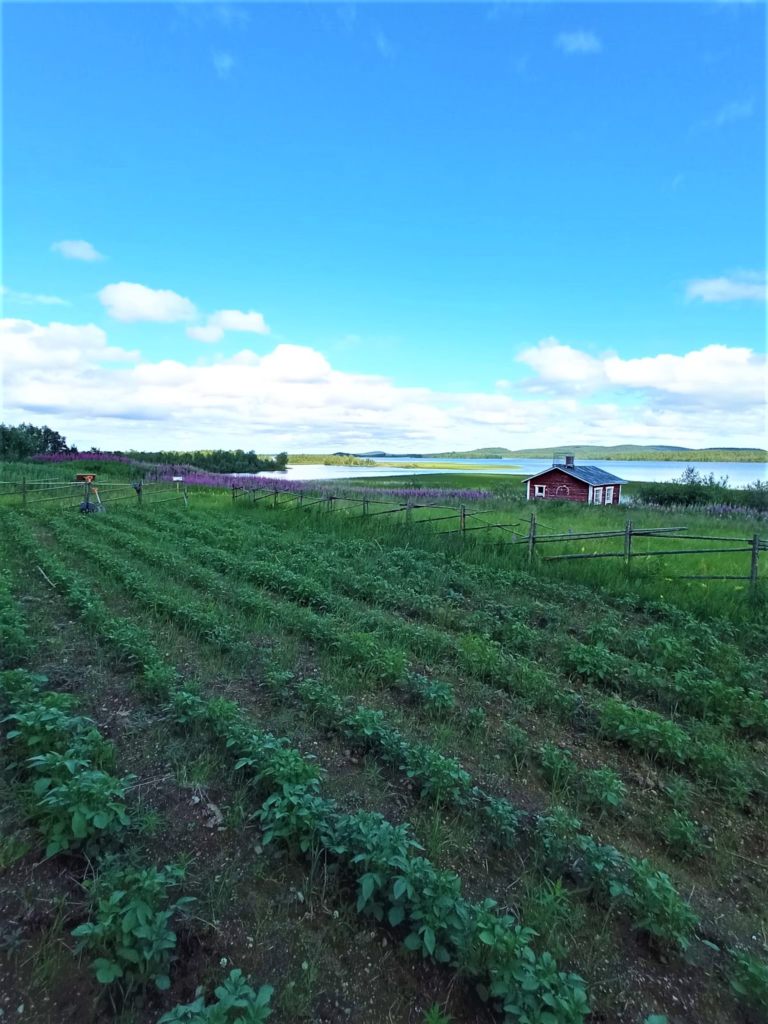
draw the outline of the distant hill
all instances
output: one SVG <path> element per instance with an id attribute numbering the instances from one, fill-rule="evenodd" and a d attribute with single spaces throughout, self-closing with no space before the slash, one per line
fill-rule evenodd
<path id="1" fill-rule="evenodd" d="M 381 450 L 354 453 L 336 452 L 335 456 L 368 459 L 406 460 L 411 459 L 513 459 L 518 458 L 549 459 L 555 454 L 572 453 L 580 459 L 613 460 L 641 460 L 693 462 L 768 462 L 768 452 L 762 449 L 732 448 L 687 449 L 681 446 L 621 444 L 609 446 L 589 445 L 565 445 L 515 450 L 504 447 L 491 447 L 462 451 L 451 451 L 435 453 L 388 453 Z"/>
<path id="2" fill-rule="evenodd" d="M 464 458 L 533 458 L 550 459 L 554 453 L 571 453 L 582 459 L 615 460 L 635 460 L 707 462 L 768 462 L 768 452 L 762 449 L 734 448 L 687 449 L 679 446 L 622 444 L 610 446 L 582 445 L 567 445 L 515 450 L 504 448 L 485 448 L 462 452 L 431 453 L 425 457 L 432 459 L 443 458 L 459 459 Z"/>

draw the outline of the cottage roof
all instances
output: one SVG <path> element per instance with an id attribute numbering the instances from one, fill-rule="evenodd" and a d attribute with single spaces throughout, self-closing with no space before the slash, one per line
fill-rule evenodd
<path id="1" fill-rule="evenodd" d="M 552 465 L 525 479 L 525 483 L 555 469 L 593 486 L 598 486 L 627 483 L 628 482 L 596 466 L 582 465 L 571 467 L 560 465 Z"/>

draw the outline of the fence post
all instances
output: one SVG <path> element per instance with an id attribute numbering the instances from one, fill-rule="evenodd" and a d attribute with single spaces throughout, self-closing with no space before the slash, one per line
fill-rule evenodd
<path id="1" fill-rule="evenodd" d="M 625 528 L 624 551 L 624 558 L 627 574 L 630 570 L 631 558 L 632 532 L 632 520 L 627 520 Z"/>
<path id="2" fill-rule="evenodd" d="M 330 495 L 328 498 L 328 510 L 329 512 L 333 512 L 334 508 L 333 503 L 335 500 L 335 496 Z"/>
<path id="3" fill-rule="evenodd" d="M 23 506 L 26 506 L 27 502 L 26 476 L 24 474 L 22 477 L 22 502 Z"/>
<path id="4" fill-rule="evenodd" d="M 233 503 L 235 500 L 235 485 L 233 482 L 231 486 L 232 492 L 232 497 Z"/>
<path id="5" fill-rule="evenodd" d="M 410 524 L 412 520 L 412 508 L 410 500 L 406 503 L 406 524 Z"/>
<path id="6" fill-rule="evenodd" d="M 532 512 L 531 516 L 529 533 L 528 538 L 528 560 L 529 564 L 532 564 L 535 551 L 536 527 L 536 517 Z"/>
<path id="7" fill-rule="evenodd" d="M 465 539 L 466 527 L 466 506 L 462 504 L 460 508 L 460 530 L 462 534 L 462 539 Z"/>
<path id="8" fill-rule="evenodd" d="M 753 598 L 756 596 L 758 577 L 758 555 L 760 543 L 760 538 L 758 533 L 753 534 L 750 572 L 750 594 Z"/>
<path id="9" fill-rule="evenodd" d="M 303 492 L 301 489 L 298 493 L 298 505 L 300 508 L 303 504 Z"/>
<path id="10" fill-rule="evenodd" d="M 137 494 L 138 504 L 141 505 L 143 500 L 143 481 L 140 481 L 137 490 Z M 87 496 L 86 499 L 87 501 Z"/>
<path id="11" fill-rule="evenodd" d="M 368 514 L 368 499 L 364 498 L 362 503 L 363 505 L 363 514 L 364 516 Z"/>

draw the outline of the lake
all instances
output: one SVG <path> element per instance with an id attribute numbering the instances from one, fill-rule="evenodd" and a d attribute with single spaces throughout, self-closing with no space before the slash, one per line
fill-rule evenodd
<path id="1" fill-rule="evenodd" d="M 692 465 L 702 474 L 714 473 L 716 478 L 728 476 L 728 486 L 740 488 L 757 480 L 765 481 L 768 477 L 768 463 L 724 463 L 702 462 L 689 463 L 673 461 L 609 460 L 586 460 L 584 464 L 597 466 L 627 481 L 669 481 L 679 477 L 688 465 Z M 285 473 L 262 472 L 259 476 L 308 481 L 366 477 L 424 475 L 446 472 L 438 469 L 396 469 L 382 465 L 362 467 L 312 465 L 290 465 Z M 551 459 L 467 459 L 462 461 L 468 471 L 527 477 L 550 466 Z M 460 478 L 462 470 L 450 470 Z M 418 459 L 409 459 L 408 462 L 418 463 Z M 425 462 L 435 462 L 426 458 Z"/>

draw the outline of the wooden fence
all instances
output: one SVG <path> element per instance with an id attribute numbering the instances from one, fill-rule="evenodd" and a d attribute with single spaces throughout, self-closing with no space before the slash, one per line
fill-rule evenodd
<path id="1" fill-rule="evenodd" d="M 674 579 L 748 581 L 753 596 L 757 590 L 759 567 L 759 552 L 768 550 L 768 542 L 755 533 L 751 538 L 691 535 L 684 526 L 638 528 L 628 519 L 623 530 L 556 533 L 541 537 L 539 529 L 548 529 L 538 522 L 535 514 L 511 524 L 486 521 L 495 514 L 490 510 L 469 510 L 465 505 L 451 506 L 434 503 L 384 501 L 367 497 L 355 499 L 343 494 L 319 496 L 310 492 L 289 492 L 274 488 L 254 488 L 232 484 L 232 501 L 249 496 L 254 503 L 271 499 L 271 507 L 298 510 L 313 508 L 322 514 L 359 509 L 360 516 L 402 515 L 406 524 L 419 525 L 458 520 L 457 528 L 439 531 L 441 535 L 460 534 L 464 537 L 469 532 L 479 530 L 498 530 L 511 536 L 502 542 L 526 544 L 528 561 L 532 564 L 541 545 L 595 540 L 622 539 L 621 551 L 556 554 L 542 557 L 543 561 L 607 558 L 623 558 L 627 574 L 631 572 L 632 558 L 642 558 L 750 552 L 749 572 L 744 575 L 677 575 Z M 654 537 L 664 541 L 708 541 L 729 546 L 713 548 L 668 548 L 650 551 L 633 549 L 633 539 L 641 537 Z M 441 510 L 451 514 L 416 519 L 413 514 L 422 509 Z M 371 506 L 387 505 L 387 508 L 371 511 Z M 525 530 L 516 530 L 524 524 Z"/>
<path id="2" fill-rule="evenodd" d="M 187 506 L 188 498 L 186 486 L 180 487 L 169 482 L 153 483 L 138 481 L 134 484 L 125 482 L 63 481 L 59 479 L 44 480 L 23 478 L 19 481 L 0 481 L 0 504 L 8 504 L 23 508 L 36 507 L 42 503 L 55 502 L 66 508 L 79 508 L 82 503 L 91 503 L 102 509 L 119 502 L 132 501 L 140 506 L 146 501 L 153 504 L 179 499 Z"/>

